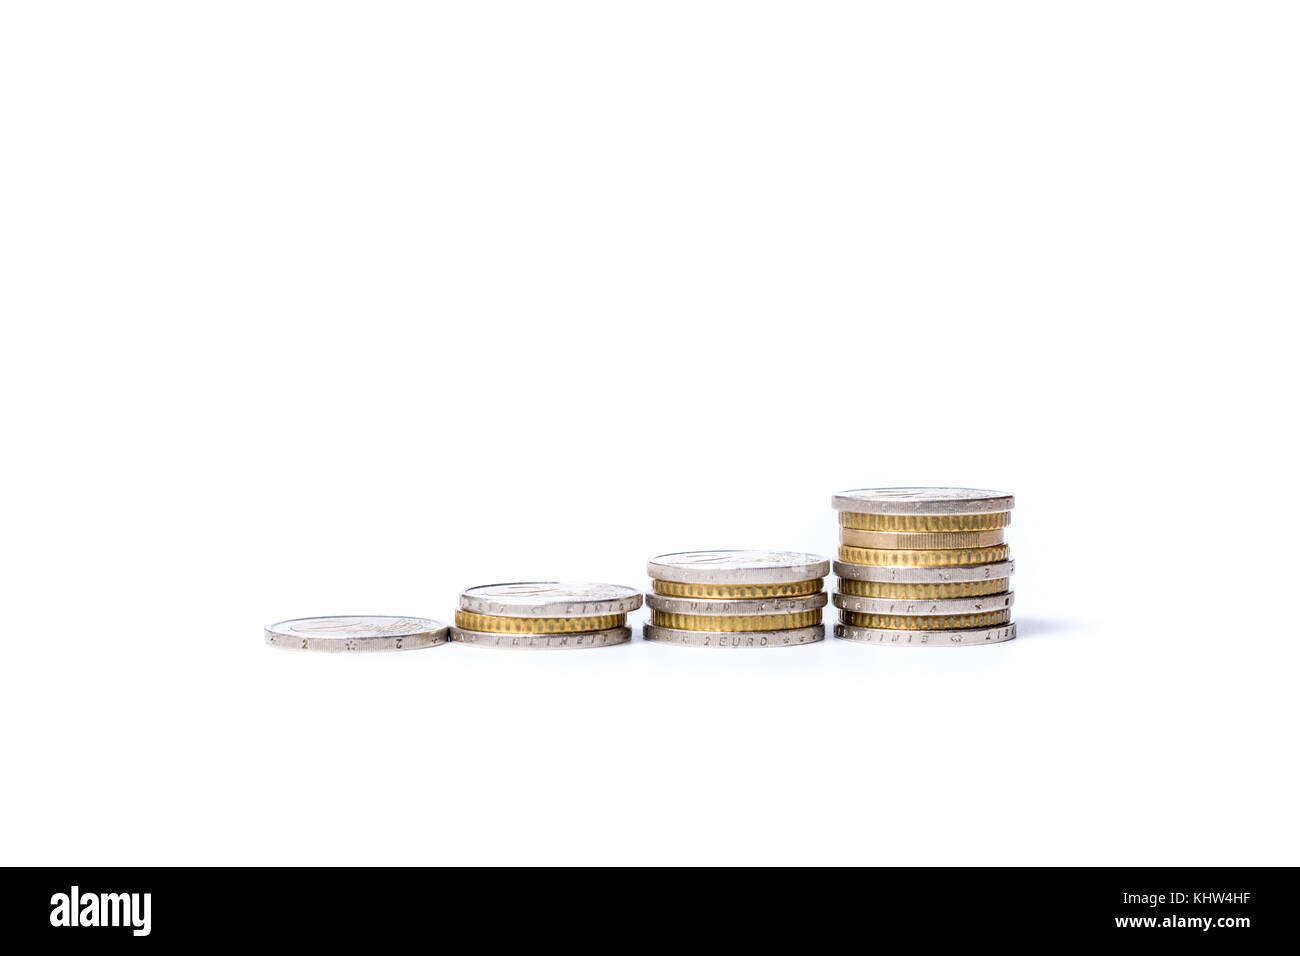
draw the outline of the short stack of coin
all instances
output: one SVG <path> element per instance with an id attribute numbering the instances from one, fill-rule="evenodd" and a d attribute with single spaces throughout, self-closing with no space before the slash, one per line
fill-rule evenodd
<path id="1" fill-rule="evenodd" d="M 1003 537 L 1015 499 L 1007 493 L 974 489 L 950 488 L 884 488 L 847 491 L 833 496 L 833 508 L 839 513 L 840 535 L 839 559 L 834 567 L 840 583 L 832 601 L 841 613 L 834 635 L 847 641 L 900 646 L 950 647 L 1011 641 L 1017 633 L 1010 610 L 1014 597 L 1009 585 L 1014 566 Z"/>
<path id="2" fill-rule="evenodd" d="M 642 595 L 638 590 L 620 585 L 570 582 L 523 582 L 472 587 L 461 593 L 451 634 L 452 641 L 481 647 L 523 649 L 576 649 L 602 647 L 630 641 L 631 631 L 626 622 L 627 613 L 641 607 Z"/>
<path id="3" fill-rule="evenodd" d="M 822 586 L 831 564 L 824 557 L 804 553 L 769 551 L 698 551 L 662 555 L 647 562 L 654 590 L 645 600 L 652 612 L 652 621 L 644 626 L 644 638 L 649 641 L 696 647 L 747 648 L 782 647 L 813 643 L 824 639 L 823 609 L 828 602 Z"/>

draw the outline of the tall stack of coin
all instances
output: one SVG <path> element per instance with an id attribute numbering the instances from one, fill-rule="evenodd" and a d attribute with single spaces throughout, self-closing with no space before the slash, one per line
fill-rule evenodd
<path id="1" fill-rule="evenodd" d="M 994 643 L 1013 639 L 1017 632 L 1010 611 L 1014 596 L 1009 587 L 1014 565 L 1003 537 L 1015 500 L 1003 492 L 959 488 L 884 488 L 847 491 L 833 496 L 833 508 L 839 513 L 840 535 L 839 559 L 834 566 L 840 583 L 832 601 L 841 613 L 834 632 L 838 638 L 862 643 L 938 647 Z"/>
<path id="2" fill-rule="evenodd" d="M 452 641 L 484 647 L 522 649 L 575 649 L 601 647 L 628 642 L 632 633 L 625 620 L 627 613 L 641 607 L 642 595 L 638 590 L 620 585 L 570 582 L 523 582 L 472 587 L 461 593 L 451 634 Z"/>
<path id="3" fill-rule="evenodd" d="M 796 646 L 824 640 L 822 617 L 827 598 L 822 583 L 831 566 L 821 555 L 774 551 L 699 551 L 663 555 L 648 561 L 648 572 L 653 581 L 653 592 L 645 599 L 652 612 L 652 622 L 644 625 L 645 640 L 694 647 L 751 648 Z"/>

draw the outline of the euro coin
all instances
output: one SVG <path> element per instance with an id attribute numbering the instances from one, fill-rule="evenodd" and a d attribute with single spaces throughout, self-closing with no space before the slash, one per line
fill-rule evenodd
<path id="1" fill-rule="evenodd" d="M 970 614 L 996 611 L 1008 608 L 1014 603 L 1014 591 L 999 594 L 971 597 L 916 601 L 881 598 L 862 597 L 837 593 L 833 598 L 834 606 L 842 610 L 862 614 L 916 616 L 936 616 Z"/>
<path id="2" fill-rule="evenodd" d="M 381 616 L 331 616 L 288 620 L 269 625 L 264 629 L 264 640 L 269 645 L 284 649 L 331 652 L 361 652 L 418 649 L 443 644 L 448 640 L 448 625 L 442 621 L 413 617 Z"/>
<path id="3" fill-rule="evenodd" d="M 771 598 L 740 600 L 696 599 L 667 597 L 662 595 L 651 594 L 646 597 L 646 605 L 654 611 L 684 615 L 707 615 L 752 617 L 766 615 L 799 613 L 821 609 L 828 604 L 828 596 L 824 591 L 815 594 L 793 598 Z"/>
<path id="4" fill-rule="evenodd" d="M 755 632 L 717 632 L 676 629 L 647 624 L 642 628 L 645 641 L 693 647 L 734 649 L 790 647 L 810 644 L 824 640 L 825 630 L 823 625 L 784 630 Z"/>
<path id="5" fill-rule="evenodd" d="M 838 582 L 838 590 L 843 594 L 863 597 L 917 600 L 945 599 L 995 594 L 1009 590 L 1010 578 L 963 582 L 937 583 L 894 583 L 856 580 L 842 577 Z"/>
<path id="6" fill-rule="evenodd" d="M 654 593 L 665 596 L 703 600 L 747 600 L 777 598 L 791 598 L 815 594 L 822 590 L 823 582 L 821 578 L 783 584 L 755 585 L 693 584 L 671 581 L 653 580 L 652 585 Z"/>
<path id="7" fill-rule="evenodd" d="M 892 488 L 858 489 L 842 492 L 833 496 L 832 505 L 835 510 L 876 514 L 929 515 L 982 514 L 1010 511 L 1014 506 L 1014 497 L 1008 493 L 978 489 L 955 488 L 900 487 Z"/>
<path id="8" fill-rule="evenodd" d="M 755 585 L 800 582 L 826 577 L 830 567 L 829 561 L 822 556 L 798 552 L 718 550 L 686 552 L 661 555 L 650 560 L 647 566 L 649 576 L 656 580 L 696 584 Z"/>
<path id="9" fill-rule="evenodd" d="M 862 628 L 877 629 L 933 630 L 978 628 L 1004 625 L 1010 622 L 1010 610 L 991 611 L 993 612 L 936 616 L 912 616 L 858 613 L 847 611 L 840 611 L 841 623 Z"/>
<path id="10" fill-rule="evenodd" d="M 1005 561 L 1009 555 L 1009 547 L 1003 544 L 985 548 L 930 550 L 896 550 L 859 548 L 841 544 L 838 555 L 842 561 L 853 564 L 877 566 L 930 568 L 981 565 Z"/>
<path id="11" fill-rule="evenodd" d="M 675 614 L 670 612 L 652 611 L 652 624 L 669 629 L 726 632 L 752 632 L 797 629 L 821 624 L 822 614 L 821 609 L 794 613 L 748 616 Z"/>
<path id="12" fill-rule="evenodd" d="M 835 573 L 842 579 L 897 584 L 925 584 L 958 583 L 995 580 L 1008 577 L 1014 572 L 1015 564 L 1012 559 L 985 564 L 951 567 L 902 567 L 878 566 L 840 561 L 834 563 Z"/>
<path id="13" fill-rule="evenodd" d="M 450 636 L 452 641 L 478 647 L 497 649 L 533 650 L 598 648 L 626 643 L 631 639 L 631 629 L 625 626 L 603 630 L 571 633 L 541 634 L 511 634 L 479 631 L 457 627 L 451 629 Z"/>
<path id="14" fill-rule="evenodd" d="M 926 631 L 893 629 L 861 628 L 841 623 L 834 626 L 834 635 L 839 639 L 855 643 L 902 647 L 956 647 L 998 643 L 1016 638 L 1016 624 L 980 628 Z"/>
<path id="15" fill-rule="evenodd" d="M 840 527 L 861 530 L 884 531 L 904 533 L 935 533 L 995 530 L 1009 526 L 1011 515 L 1009 511 L 983 514 L 931 515 L 872 514 L 862 512 L 842 511 L 838 514 Z"/>
<path id="16" fill-rule="evenodd" d="M 921 533 L 899 532 L 886 532 L 841 528 L 840 537 L 841 544 L 868 549 L 903 550 L 945 550 L 989 547 L 1003 543 L 1003 530 L 995 530 L 964 532 L 929 532 Z"/>
<path id="17" fill-rule="evenodd" d="M 588 617 L 626 613 L 641 607 L 642 593 L 634 588 L 611 584 L 579 582 L 516 582 L 473 587 L 461 592 L 459 603 L 461 610 L 490 616 L 539 618 Z"/>
<path id="18" fill-rule="evenodd" d="M 486 615 L 457 609 L 455 613 L 455 623 L 457 627 L 468 630 L 497 633 L 532 634 L 571 633 L 605 630 L 626 626 L 626 614 L 615 614 L 586 617 L 513 617 Z"/>

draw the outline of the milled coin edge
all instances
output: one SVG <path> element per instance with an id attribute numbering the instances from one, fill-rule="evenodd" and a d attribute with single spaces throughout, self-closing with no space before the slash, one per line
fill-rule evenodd
<path id="1" fill-rule="evenodd" d="M 860 613 L 916 617 L 945 616 L 989 612 L 1009 609 L 1014 603 L 1014 591 L 1009 591 L 971 597 L 917 600 L 867 597 L 846 594 L 836 591 L 831 600 L 837 609 Z"/>
<path id="2" fill-rule="evenodd" d="M 646 595 L 646 606 L 654 611 L 695 616 L 745 617 L 800 613 L 826 607 L 830 600 L 827 592 L 821 591 L 810 595 L 788 598 L 711 599 L 697 598 L 680 598 L 650 593 Z"/>
<path id="3" fill-rule="evenodd" d="M 839 577 L 856 580 L 889 583 L 939 583 L 977 581 L 1010 577 L 1014 572 L 1015 561 L 1009 557 L 1006 561 L 977 565 L 938 567 L 914 567 L 863 565 L 837 560 L 832 563 L 834 573 Z"/>
<path id="4" fill-rule="evenodd" d="M 802 628 L 754 632 L 731 632 L 693 631 L 661 627 L 647 622 L 643 627 L 643 637 L 647 642 L 681 647 L 735 649 L 768 649 L 811 645 L 825 640 L 825 624 L 820 624 Z M 808 639 L 795 642 L 786 642 L 775 640 L 783 635 L 789 637 L 797 635 Z M 711 644 L 702 642 L 711 639 Z"/>
<path id="5" fill-rule="evenodd" d="M 879 646 L 914 647 L 960 647 L 1004 643 L 1016 638 L 1016 625 L 1014 621 L 1007 624 L 984 628 L 952 630 L 919 630 L 860 628 L 840 623 L 835 624 L 833 633 L 836 638 L 851 643 Z"/>
<path id="6" fill-rule="evenodd" d="M 450 627 L 450 642 L 492 650 L 579 650 L 618 646 L 630 642 L 632 633 L 629 626 L 593 631 L 552 634 L 514 634 L 474 631 L 454 626 Z M 592 638 L 606 638 L 599 643 L 592 643 Z"/>

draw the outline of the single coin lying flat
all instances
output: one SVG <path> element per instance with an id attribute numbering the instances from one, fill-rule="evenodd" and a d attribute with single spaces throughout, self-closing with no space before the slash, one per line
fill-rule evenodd
<path id="1" fill-rule="evenodd" d="M 359 652 L 419 649 L 447 643 L 449 627 L 445 622 L 415 617 L 381 616 L 329 616 L 288 620 L 269 625 L 265 629 L 265 641 L 269 645 L 284 649 L 333 652 Z"/>

